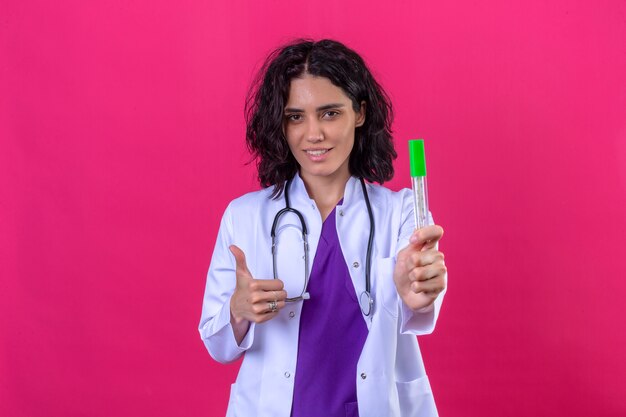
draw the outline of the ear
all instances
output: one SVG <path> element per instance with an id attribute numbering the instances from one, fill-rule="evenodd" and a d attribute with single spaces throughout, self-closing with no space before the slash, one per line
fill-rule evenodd
<path id="1" fill-rule="evenodd" d="M 356 126 L 354 127 L 360 127 L 364 124 L 365 120 L 366 110 L 366 103 L 367 102 L 363 101 L 360 104 L 360 108 L 358 112 L 356 112 Z"/>

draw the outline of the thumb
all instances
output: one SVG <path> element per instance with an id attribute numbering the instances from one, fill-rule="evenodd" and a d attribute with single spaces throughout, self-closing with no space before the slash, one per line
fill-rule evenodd
<path id="1" fill-rule="evenodd" d="M 416 229 L 411 236 L 409 242 L 414 247 L 419 250 L 422 250 L 434 248 L 443 235 L 444 231 L 440 226 L 436 225 L 431 225 L 418 229 Z"/>
<path id="2" fill-rule="evenodd" d="M 229 249 L 235 258 L 236 263 L 236 267 L 238 278 L 240 273 L 246 274 L 251 277 L 251 275 L 247 267 L 246 258 L 244 252 L 240 248 L 235 245 L 230 245 Z"/>

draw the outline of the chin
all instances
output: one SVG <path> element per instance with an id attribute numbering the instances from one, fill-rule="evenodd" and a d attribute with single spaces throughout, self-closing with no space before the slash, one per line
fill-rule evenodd
<path id="1" fill-rule="evenodd" d="M 336 176 L 343 171 L 342 166 L 333 166 L 329 164 L 320 164 L 312 166 L 308 164 L 303 167 L 303 165 L 300 165 L 300 175 L 315 177 L 331 177 Z"/>
<path id="2" fill-rule="evenodd" d="M 306 171 L 305 174 L 311 177 L 323 178 L 326 177 L 332 177 L 336 175 L 337 173 L 336 171 L 322 170 L 317 170 L 315 171 Z"/>

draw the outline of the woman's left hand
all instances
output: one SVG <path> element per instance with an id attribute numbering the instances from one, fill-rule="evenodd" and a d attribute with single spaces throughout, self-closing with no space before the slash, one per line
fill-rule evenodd
<path id="1" fill-rule="evenodd" d="M 394 281 L 398 292 L 403 301 L 411 310 L 416 311 L 430 307 L 446 286 L 446 277 L 447 269 L 444 262 L 444 254 L 436 249 L 437 243 L 443 235 L 443 230 L 440 226 L 432 225 L 414 231 L 407 246 L 398 253 L 394 273 Z"/>

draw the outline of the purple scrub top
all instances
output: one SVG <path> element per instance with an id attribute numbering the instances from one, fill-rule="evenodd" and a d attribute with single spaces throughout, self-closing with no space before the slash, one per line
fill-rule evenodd
<path id="1" fill-rule="evenodd" d="M 292 412 L 291 417 L 349 417 L 358 416 L 356 388 L 356 367 L 368 332 L 339 242 L 337 234 L 335 208 L 323 223 L 321 235 L 312 268 L 308 288 L 311 298 L 303 302 L 300 324 L 297 362 Z"/>

